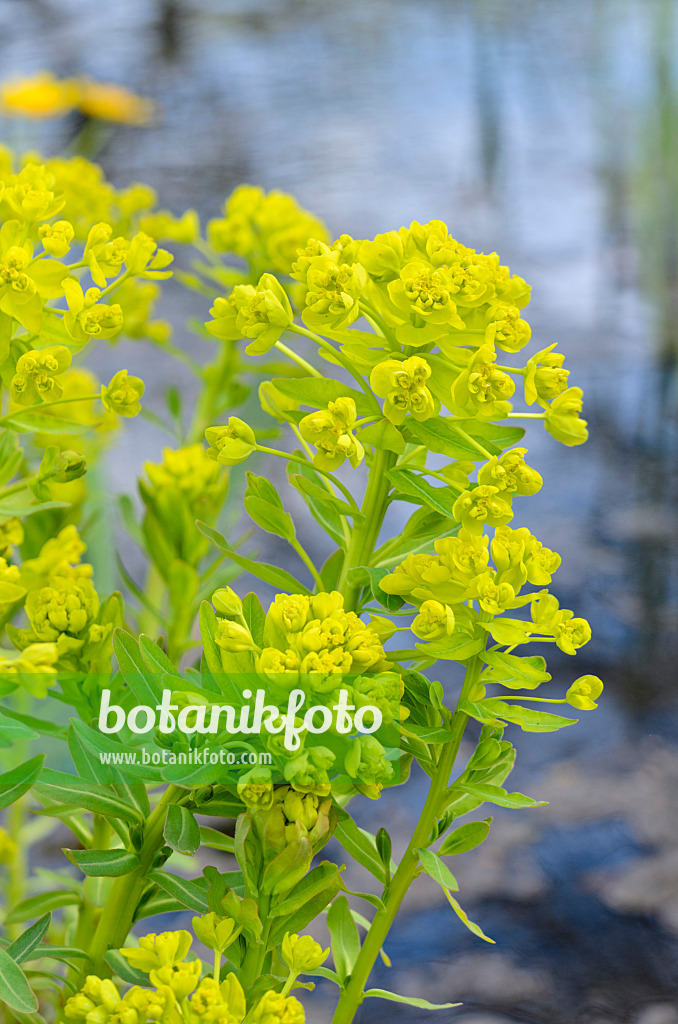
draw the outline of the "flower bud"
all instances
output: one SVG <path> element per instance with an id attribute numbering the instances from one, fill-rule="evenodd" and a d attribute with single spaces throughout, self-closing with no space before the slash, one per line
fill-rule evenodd
<path id="1" fill-rule="evenodd" d="M 455 623 L 454 614 L 451 607 L 435 600 L 427 600 L 422 603 L 419 613 L 412 623 L 411 630 L 419 639 L 426 641 L 441 639 L 452 634 Z"/>
<path id="2" fill-rule="evenodd" d="M 281 957 L 283 961 L 294 975 L 317 969 L 324 963 L 329 954 L 329 948 L 324 950 L 311 936 L 294 934 L 287 932 L 284 937 L 281 946 Z"/>
<path id="3" fill-rule="evenodd" d="M 54 475 L 55 482 L 62 483 L 70 482 L 79 478 L 85 474 L 87 470 L 87 465 L 85 457 L 76 451 L 68 450 L 60 453 L 56 471 Z"/>
<path id="4" fill-rule="evenodd" d="M 241 930 L 233 919 L 229 917 L 221 917 L 213 912 L 192 919 L 193 930 L 196 936 L 207 948 L 221 953 L 236 940 Z"/>
<path id="5" fill-rule="evenodd" d="M 212 596 L 212 603 L 217 613 L 229 616 L 235 617 L 241 614 L 242 610 L 242 603 L 238 595 L 229 587 L 217 589 Z"/>
<path id="6" fill-rule="evenodd" d="M 221 649 L 230 653 L 236 653 L 254 649 L 255 645 L 252 637 L 248 629 L 244 626 L 238 623 L 227 620 L 219 620 L 215 634 L 215 642 Z"/>

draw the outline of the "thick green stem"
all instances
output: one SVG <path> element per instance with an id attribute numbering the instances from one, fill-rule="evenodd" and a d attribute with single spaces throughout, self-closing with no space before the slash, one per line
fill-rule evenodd
<path id="1" fill-rule="evenodd" d="M 418 871 L 419 861 L 417 850 L 428 845 L 433 825 L 444 808 L 444 800 L 450 777 L 469 716 L 459 709 L 475 685 L 482 669 L 481 659 L 477 654 L 469 663 L 457 706 L 452 719 L 450 729 L 450 740 L 443 746 L 435 773 L 432 778 L 427 798 L 409 843 L 384 897 L 384 910 L 378 910 L 368 931 L 348 982 L 340 997 L 331 1024 L 351 1024 L 363 999 L 363 995 L 369 976 L 404 897 Z"/>
<path id="2" fill-rule="evenodd" d="M 140 866 L 133 871 L 116 879 L 112 887 L 88 951 L 92 962 L 92 973 L 103 977 L 111 974 L 103 958 L 108 949 L 122 947 L 132 925 L 135 911 L 146 882 L 146 877 L 156 853 L 164 843 L 163 833 L 167 806 L 173 802 L 178 802 L 187 792 L 171 784 L 161 797 L 153 811 L 145 821 L 143 844 L 139 854 Z"/>
<path id="3" fill-rule="evenodd" d="M 365 518 L 363 522 L 354 526 L 337 589 L 344 594 L 344 605 L 347 610 L 355 610 L 361 585 L 350 585 L 347 580 L 347 575 L 350 569 L 370 564 L 386 511 L 390 482 L 386 474 L 394 465 L 397 457 L 394 453 L 376 448 L 373 462 L 370 468 L 369 478 L 361 510 Z"/>

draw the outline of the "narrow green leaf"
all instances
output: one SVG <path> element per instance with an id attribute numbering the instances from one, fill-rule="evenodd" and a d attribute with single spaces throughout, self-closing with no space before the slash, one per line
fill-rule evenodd
<path id="1" fill-rule="evenodd" d="M 41 942 L 49 927 L 51 920 L 51 912 L 45 914 L 25 931 L 7 947 L 7 954 L 18 963 L 28 959 L 33 951 Z"/>
<path id="2" fill-rule="evenodd" d="M 482 844 L 489 834 L 492 818 L 481 821 L 467 823 L 454 830 L 445 840 L 438 852 L 440 856 L 457 855 L 469 851 Z"/>
<path id="3" fill-rule="evenodd" d="M 426 849 L 418 849 L 417 852 L 424 871 L 443 888 L 447 890 L 458 891 L 458 884 L 455 878 L 444 863 L 433 851 Z"/>
<path id="4" fill-rule="evenodd" d="M 418 1008 L 430 1010 L 436 1010 L 456 1007 L 464 1004 L 460 1003 L 455 1003 L 433 1004 L 424 999 L 416 997 L 409 997 L 394 993 L 381 989 L 368 989 L 364 994 L 365 998 L 379 998 L 399 1003 L 410 1005 Z"/>
<path id="5" fill-rule="evenodd" d="M 459 783 L 456 787 L 472 797 L 504 807 L 516 809 L 545 806 L 549 803 L 545 801 L 536 801 L 532 798 L 517 792 L 507 792 L 503 787 L 487 784 Z"/>
<path id="6" fill-rule="evenodd" d="M 139 644 L 144 660 L 154 672 L 170 674 L 181 678 L 181 673 L 167 656 L 159 645 L 149 636 L 141 634 L 139 638 Z"/>
<path id="7" fill-rule="evenodd" d="M 345 896 L 339 895 L 332 903 L 327 914 L 327 923 L 330 934 L 332 953 L 335 969 L 340 978 L 345 981 L 351 973 L 360 951 L 360 940 L 357 926 L 352 918 L 348 901 Z"/>
<path id="8" fill-rule="evenodd" d="M 433 510 L 443 516 L 454 520 L 453 507 L 459 492 L 451 487 L 434 487 L 421 475 L 409 470 L 396 468 L 387 472 L 387 476 L 396 489 L 398 498 L 412 500 Z"/>
<path id="9" fill-rule="evenodd" d="M 545 658 L 536 656 L 522 657 L 497 651 L 487 651 L 482 654 L 482 659 L 490 668 L 483 673 L 482 680 L 484 684 L 496 684 L 512 689 L 534 689 L 542 683 L 551 679 L 551 675 L 546 670 Z"/>
<path id="10" fill-rule="evenodd" d="M 33 786 L 37 794 L 57 803 L 80 807 L 93 812 L 139 824 L 144 818 L 139 809 L 123 800 L 106 788 L 87 782 L 67 773 L 45 768 L 38 782 Z"/>
<path id="11" fill-rule="evenodd" d="M 38 999 L 32 991 L 26 978 L 20 967 L 5 950 L 0 949 L 0 1000 L 6 1003 L 12 1010 L 22 1013 L 31 1013 L 38 1010 Z"/>
<path id="12" fill-rule="evenodd" d="M 334 837 L 344 850 L 383 884 L 386 882 L 386 870 L 376 846 L 376 842 L 374 838 L 356 825 L 352 818 L 347 814 L 345 818 L 340 818 L 335 830 Z"/>
<path id="13" fill-rule="evenodd" d="M 148 880 L 153 882 L 184 906 L 199 913 L 208 913 L 207 888 L 207 880 L 191 881 L 161 870 L 153 870 L 147 876 Z"/>
<path id="14" fill-rule="evenodd" d="M 135 985 L 148 988 L 150 984 L 148 974 L 131 966 L 126 958 L 116 949 L 109 949 L 104 955 L 104 960 L 123 981 L 131 985 Z"/>
<path id="15" fill-rule="evenodd" d="M 119 628 L 114 631 L 113 638 L 114 652 L 124 678 L 139 703 L 148 706 L 154 707 L 160 703 L 161 697 L 160 688 L 157 681 L 149 671 L 141 655 L 138 641 L 123 629 Z"/>
<path id="16" fill-rule="evenodd" d="M 358 416 L 363 417 L 369 415 L 372 411 L 372 405 L 367 397 L 360 391 L 354 390 L 337 380 L 312 377 L 296 378 L 291 379 L 277 377 L 272 379 L 272 384 L 285 395 L 298 401 L 304 405 L 316 408 L 325 408 L 330 401 L 334 401 L 342 397 L 351 397 L 355 403 Z"/>
<path id="17" fill-rule="evenodd" d="M 75 947 L 43 944 L 36 947 L 26 959 L 31 962 L 43 959 L 51 959 L 68 964 L 70 964 L 74 961 L 85 960 L 90 960 L 89 954 Z"/>
<path id="18" fill-rule="evenodd" d="M 40 754 L 20 766 L 0 775 L 0 810 L 10 805 L 31 788 L 42 772 L 42 767 L 45 755 Z"/>
<path id="19" fill-rule="evenodd" d="M 123 850 L 80 850 L 64 849 L 63 851 L 71 862 L 81 870 L 86 876 L 103 877 L 118 877 L 129 873 L 139 867 L 139 859 L 136 854 Z"/>
<path id="20" fill-rule="evenodd" d="M 478 937 L 491 944 L 495 944 L 495 941 L 486 935 L 482 930 L 479 925 L 469 919 L 466 913 L 449 891 L 445 890 L 445 895 L 454 911 L 467 928 Z"/>
<path id="21" fill-rule="evenodd" d="M 309 590 L 288 572 L 275 566 L 253 560 L 239 554 L 232 548 L 218 531 L 201 521 L 197 521 L 196 525 L 200 531 L 205 536 L 220 550 L 243 569 L 258 578 L 282 591 L 309 595 Z"/>
<path id="22" fill-rule="evenodd" d="M 164 837 L 168 845 L 178 853 L 192 855 L 199 849 L 201 836 L 200 828 L 193 815 L 188 809 L 177 804 L 169 804 L 164 829 Z"/>
<path id="23" fill-rule="evenodd" d="M 459 631 L 446 638 L 428 643 L 416 643 L 415 648 L 434 660 L 445 660 L 464 661 L 481 651 L 485 645 L 485 639 L 482 635 L 478 636 Z"/>
<path id="24" fill-rule="evenodd" d="M 78 893 L 71 890 L 56 890 L 28 897 L 16 904 L 5 917 L 4 924 L 20 923 L 24 921 L 36 918 L 40 915 L 63 907 L 80 903 L 81 899 Z"/>
<path id="25" fill-rule="evenodd" d="M 457 422 L 450 418 L 437 416 L 420 423 L 409 417 L 401 429 L 407 441 L 420 445 L 424 445 L 428 450 L 456 459 L 475 461 L 484 460 L 487 456 L 461 433 Z M 485 437 L 480 442 L 482 448 L 491 455 L 498 455 L 502 450 Z M 475 421 L 463 421 L 464 425 L 461 429 L 472 438 Z M 467 430 L 463 429 L 469 424 L 473 425 Z"/>
<path id="26" fill-rule="evenodd" d="M 209 848 L 223 850 L 230 853 L 234 853 L 234 838 L 208 826 L 200 826 L 200 844 Z"/>

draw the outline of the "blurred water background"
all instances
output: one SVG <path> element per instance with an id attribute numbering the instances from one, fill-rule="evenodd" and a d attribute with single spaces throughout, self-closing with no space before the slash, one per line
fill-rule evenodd
<path id="1" fill-rule="evenodd" d="M 455 863 L 464 905 L 498 944 L 486 946 L 466 933 L 426 880 L 415 886 L 386 946 L 394 967 L 376 969 L 376 984 L 434 1000 L 463 999 L 463 1009 L 430 1014 L 372 1000 L 363 1006 L 360 1024 L 457 1021 L 479 1024 L 677 1024 L 678 1010 L 678 707 L 675 697 L 677 638 L 678 89 L 678 5 L 672 0 L 253 0 L 0 0 L 0 77 L 47 68 L 62 76 L 81 74 L 122 83 L 157 100 L 162 112 L 151 128 L 119 128 L 98 157 L 115 184 L 146 181 L 175 213 L 194 206 L 203 217 L 216 216 L 226 194 L 242 181 L 291 191 L 336 232 L 365 237 L 417 220 L 445 219 L 455 237 L 481 250 L 493 251 L 534 286 L 528 315 L 539 348 L 558 341 L 575 382 L 583 387 L 592 440 L 583 448 L 565 449 L 538 431 L 530 440 L 530 460 L 545 477 L 542 493 L 519 506 L 516 520 L 564 555 L 555 590 L 563 604 L 590 618 L 595 637 L 573 665 L 564 655 L 552 665 L 557 690 L 583 672 L 598 672 L 607 681 L 603 705 L 578 726 L 555 735 L 520 735 L 515 786 L 552 802 L 538 812 L 499 813 L 487 846 Z M 135 420 L 111 464 L 112 490 L 131 490 L 145 459 L 158 459 L 163 437 Z M 366 823 L 385 822 L 398 842 L 408 833 L 424 784 L 416 779 L 361 811 Z M 146 377 L 152 402 L 176 372 L 130 342 L 108 359 Z M 5 141 L 59 151 L 79 127 L 67 119 L 47 124 L 26 140 L 5 123 Z M 181 346 L 196 344 L 181 326 L 189 315 L 207 316 L 202 304 L 171 288 L 167 300 Z M 328 1021 L 331 993 L 322 991 L 311 1024 Z"/>

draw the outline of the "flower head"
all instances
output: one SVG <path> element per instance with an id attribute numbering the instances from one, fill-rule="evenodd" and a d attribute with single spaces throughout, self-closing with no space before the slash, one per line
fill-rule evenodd
<path id="1" fill-rule="evenodd" d="M 226 425 L 206 428 L 205 437 L 210 447 L 206 454 L 211 459 L 227 466 L 239 464 L 246 460 L 256 448 L 256 438 L 253 430 L 242 420 L 237 417 L 230 417 Z"/>
<path id="2" fill-rule="evenodd" d="M 113 377 L 108 386 L 102 385 L 101 392 L 101 401 L 106 409 L 126 418 L 135 417 L 141 410 L 140 399 L 144 393 L 145 387 L 143 380 L 134 376 L 129 376 L 127 370 L 120 370 Z"/>

